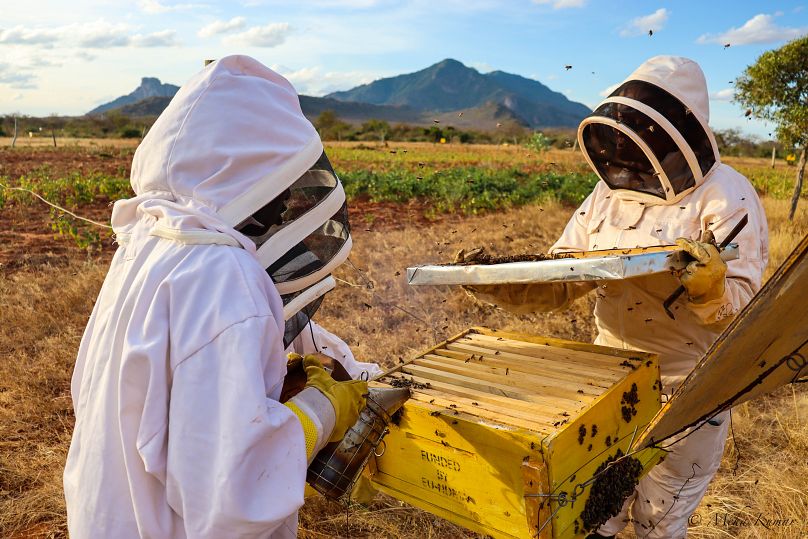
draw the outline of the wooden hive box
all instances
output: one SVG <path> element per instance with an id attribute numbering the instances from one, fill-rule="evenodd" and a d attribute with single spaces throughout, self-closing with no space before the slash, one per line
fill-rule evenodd
<path id="1" fill-rule="evenodd" d="M 395 369 L 380 380 L 381 385 L 410 386 L 413 396 L 400 411 L 384 442 L 383 454 L 370 463 L 369 470 L 376 487 L 397 498 L 470 529 L 496 537 L 573 537 L 583 534 L 582 514 L 592 485 L 586 483 L 611 455 L 628 450 L 633 438 L 660 408 L 659 370 L 655 355 L 549 338 L 524 335 L 473 327 Z M 646 469 L 655 462 L 656 452 L 649 450 L 636 455 Z"/>

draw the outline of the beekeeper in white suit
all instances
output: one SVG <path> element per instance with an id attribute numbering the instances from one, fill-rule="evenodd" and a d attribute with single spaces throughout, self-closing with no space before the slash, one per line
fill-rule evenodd
<path id="1" fill-rule="evenodd" d="M 307 387 L 285 405 L 277 401 L 286 371 L 284 306 L 279 294 L 297 295 L 316 287 L 351 250 L 344 191 L 329 166 L 317 133 L 303 115 L 294 89 L 284 78 L 249 57 L 231 56 L 211 64 L 182 87 L 138 148 L 133 161 L 131 181 L 136 197 L 115 203 L 111 220 L 120 245 L 99 295 L 80 346 L 71 388 L 76 422 L 63 478 L 71 538 L 152 538 L 295 537 L 308 460 L 329 440 L 341 438 L 364 404 L 367 384 L 360 381 L 335 383 L 316 361 L 306 361 Z M 293 264 L 295 259 L 308 259 L 306 266 Z"/>
<path id="2" fill-rule="evenodd" d="M 584 156 L 601 180 L 573 216 L 550 252 L 579 251 L 677 244 L 696 258 L 678 278 L 666 274 L 598 284 L 517 285 L 473 287 L 478 298 L 517 312 L 560 309 L 579 296 L 596 289 L 597 297 L 594 314 L 598 333 L 595 344 L 658 353 L 665 394 L 677 387 L 736 313 L 747 304 L 760 287 L 768 256 L 767 223 L 761 203 L 747 179 L 721 161 L 709 122 L 708 92 L 704 75 L 696 62 L 680 57 L 657 56 L 642 64 L 581 123 L 577 136 Z M 720 463 L 729 423 L 726 411 L 670 447 L 666 459 L 641 480 L 633 497 L 627 501 L 620 513 L 603 525 L 593 537 L 614 535 L 626 525 L 629 509 L 638 537 L 676 539 L 685 537 L 688 518 L 697 507 Z M 702 234 L 710 230 L 720 242 L 746 214 L 750 220 L 734 241 L 739 244 L 741 258 L 725 263 L 720 259 L 716 246 Z M 674 321 L 663 311 L 663 302 L 681 283 L 687 291 L 672 307 Z"/>

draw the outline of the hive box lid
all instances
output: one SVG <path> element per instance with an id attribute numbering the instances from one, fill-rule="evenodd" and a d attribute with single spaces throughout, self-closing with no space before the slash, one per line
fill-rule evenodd
<path id="1" fill-rule="evenodd" d="M 631 249 L 621 249 L 563 253 L 557 254 L 546 260 L 510 262 L 504 263 L 459 265 L 455 264 L 418 266 L 407 268 L 407 277 L 409 285 L 475 285 L 516 283 L 563 282 L 617 280 L 681 270 L 693 259 L 676 246 L 656 246 Z M 725 261 L 738 258 L 738 244 L 729 244 L 720 254 Z"/>

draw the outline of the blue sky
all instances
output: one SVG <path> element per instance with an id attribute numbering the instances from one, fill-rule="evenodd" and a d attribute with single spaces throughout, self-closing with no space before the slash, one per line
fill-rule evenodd
<path id="1" fill-rule="evenodd" d="M 718 129 L 737 127 L 767 139 L 770 127 L 744 118 L 742 109 L 730 103 L 733 79 L 763 52 L 808 32 L 808 1 L 729 1 L 629 2 L 594 0 L 301 0 L 297 1 L 253 0 L 221 2 L 202 0 L 90 0 L 66 2 L 58 0 L 0 0 L 0 113 L 47 114 L 79 114 L 135 88 L 143 75 L 180 85 L 202 66 L 202 60 L 237 53 L 250 54 L 287 76 L 301 93 L 320 95 L 383 77 L 418 70 L 446 58 L 454 58 L 483 72 L 498 69 L 536 79 L 571 98 L 593 107 L 609 89 L 647 58 L 661 53 L 687 56 L 702 64 L 711 94 L 711 124 Z"/>

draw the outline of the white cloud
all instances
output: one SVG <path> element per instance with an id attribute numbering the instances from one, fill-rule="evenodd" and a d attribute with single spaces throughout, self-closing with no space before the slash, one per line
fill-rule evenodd
<path id="1" fill-rule="evenodd" d="M 19 25 L 9 29 L 0 30 L 0 44 L 38 45 L 43 45 L 50 46 L 59 36 L 59 29 L 26 28 Z"/>
<path id="2" fill-rule="evenodd" d="M 259 47 L 274 47 L 283 43 L 291 32 L 292 29 L 288 23 L 273 23 L 262 26 L 252 27 L 245 31 L 234 35 L 225 37 L 223 41 L 227 44 L 232 45 Z"/>
<path id="3" fill-rule="evenodd" d="M 616 83 L 606 88 L 600 92 L 599 91 L 599 95 L 603 97 L 607 97 L 615 90 L 620 86 L 620 83 Z"/>
<path id="4" fill-rule="evenodd" d="M 221 34 L 229 33 L 234 31 L 243 29 L 246 23 L 246 19 L 243 17 L 235 17 L 227 21 L 223 21 L 217 20 L 205 26 L 199 30 L 197 34 L 199 37 L 206 38 Z"/>
<path id="5" fill-rule="evenodd" d="M 156 0 L 140 0 L 138 4 L 142 11 L 148 14 L 161 14 L 169 12 L 185 11 L 206 6 L 200 4 L 191 4 L 189 3 L 183 4 L 165 5 Z"/>
<path id="6" fill-rule="evenodd" d="M 533 3 L 542 5 L 547 4 L 552 4 L 554 9 L 577 8 L 583 7 L 587 0 L 532 0 Z"/>
<path id="7" fill-rule="evenodd" d="M 739 28 L 733 28 L 723 33 L 717 35 L 711 34 L 704 34 L 697 39 L 697 43 L 703 44 L 714 43 L 736 45 L 774 43 L 798 38 L 808 33 L 808 28 L 795 28 L 781 27 L 776 24 L 772 15 L 764 14 L 758 14 L 751 18 Z"/>
<path id="8" fill-rule="evenodd" d="M 710 94 L 710 99 L 718 101 L 726 101 L 728 102 L 732 100 L 735 94 L 735 90 L 732 88 L 727 88 Z"/>
<path id="9" fill-rule="evenodd" d="M 379 78 L 381 74 L 355 71 L 345 72 L 324 72 L 320 66 L 307 67 L 296 70 L 280 65 L 274 64 L 269 67 L 281 74 L 293 84 L 298 93 L 315 96 L 321 96 L 336 91 L 349 89 L 359 85 L 368 83 Z"/>
<path id="10" fill-rule="evenodd" d="M 125 47 L 156 47 L 175 46 L 177 43 L 174 30 L 167 30 L 159 31 L 148 34 L 131 34 L 131 28 L 124 24 L 117 24 L 109 23 L 103 20 L 93 22 L 45 28 L 28 28 L 20 26 L 0 31 L 0 44 L 36 46 L 50 48 L 57 46 L 63 47 L 96 48 Z"/>
<path id="11" fill-rule="evenodd" d="M 624 37 L 636 36 L 640 35 L 647 34 L 650 29 L 656 32 L 662 29 L 669 18 L 670 12 L 665 8 L 661 8 L 650 14 L 634 18 L 620 31 L 620 35 Z"/>
<path id="12" fill-rule="evenodd" d="M 23 94 L 21 93 L 16 93 L 10 98 L 14 101 L 18 101 L 22 99 L 23 98 Z"/>
<path id="13" fill-rule="evenodd" d="M 179 44 L 176 38 L 176 32 L 173 30 L 164 30 L 145 35 L 137 34 L 133 35 L 130 40 L 129 45 L 136 47 L 171 47 L 176 46 Z"/>
<path id="14" fill-rule="evenodd" d="M 468 64 L 470 68 L 471 67 L 475 69 L 481 73 L 488 73 L 496 70 L 495 68 L 489 64 L 485 62 L 473 62 Z"/>
<path id="15" fill-rule="evenodd" d="M 25 68 L 18 66 L 0 62 L 0 85 L 5 85 L 15 89 L 31 89 L 36 87 L 34 83 L 35 77 L 33 74 L 26 72 Z"/>

